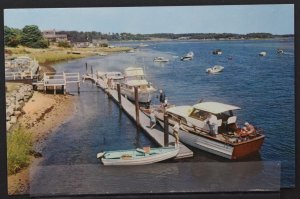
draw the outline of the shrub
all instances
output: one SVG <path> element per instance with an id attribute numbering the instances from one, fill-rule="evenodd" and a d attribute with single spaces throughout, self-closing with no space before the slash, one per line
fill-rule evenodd
<path id="1" fill-rule="evenodd" d="M 33 144 L 33 140 L 31 134 L 32 133 L 26 132 L 23 128 L 19 128 L 7 134 L 7 153 L 8 173 L 9 175 L 14 174 L 21 170 L 23 168 L 29 165 L 30 159 L 30 152 L 32 149 Z"/>
<path id="2" fill-rule="evenodd" d="M 59 42 L 58 43 L 58 47 L 69 48 L 71 47 L 70 43 L 66 41 L 61 41 Z"/>

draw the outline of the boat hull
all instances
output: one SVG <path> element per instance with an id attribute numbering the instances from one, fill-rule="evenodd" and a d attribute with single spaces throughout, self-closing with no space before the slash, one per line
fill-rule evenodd
<path id="1" fill-rule="evenodd" d="M 138 159 L 133 158 L 131 159 L 110 159 L 102 158 L 101 160 L 104 165 L 116 166 L 127 165 L 127 166 L 132 165 L 143 165 L 150 164 L 166 160 L 172 158 L 173 158 L 178 154 L 179 150 L 179 148 L 176 148 L 172 147 L 172 149 L 168 148 L 168 149 L 164 151 L 164 148 L 161 149 L 161 153 L 150 155 L 146 154 L 144 157 L 136 158 Z M 158 150 L 160 149 L 155 149 Z"/>
<path id="2" fill-rule="evenodd" d="M 143 91 L 139 91 L 138 94 L 138 101 L 141 103 L 150 103 L 152 99 L 153 95 L 154 92 L 150 91 L 147 92 Z M 125 89 L 127 88 L 122 88 L 121 90 L 121 94 L 125 96 L 128 99 L 132 101 L 135 101 L 135 94 L 133 89 L 131 90 Z"/>
<path id="3" fill-rule="evenodd" d="M 202 135 L 197 135 L 186 131 L 180 130 L 179 133 L 179 137 L 180 141 L 186 144 L 207 152 L 223 157 L 229 159 L 235 160 L 244 158 L 254 153 L 257 153 L 260 149 L 262 145 L 264 140 L 264 136 L 252 139 L 251 140 L 240 143 L 233 144 L 220 141 L 216 140 L 215 138 Z M 164 122 L 161 120 L 159 120 L 160 125 L 164 128 Z M 172 129 L 172 126 L 169 126 L 169 133 L 173 133 L 171 129 Z"/>

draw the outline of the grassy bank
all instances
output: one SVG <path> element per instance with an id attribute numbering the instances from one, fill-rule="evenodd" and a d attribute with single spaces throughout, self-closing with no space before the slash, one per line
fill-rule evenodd
<path id="1" fill-rule="evenodd" d="M 32 151 L 33 141 L 31 134 L 32 133 L 26 132 L 23 128 L 19 128 L 7 134 L 7 156 L 8 170 L 8 174 L 11 175 L 16 173 L 22 169 L 28 166 L 30 162 L 30 152 Z"/>
<path id="2" fill-rule="evenodd" d="M 34 58 L 41 64 L 47 64 L 62 61 L 81 58 L 86 57 L 98 55 L 100 53 L 108 53 L 106 54 L 121 52 L 125 52 L 130 50 L 132 48 L 124 47 L 120 47 L 110 48 L 106 47 L 88 48 L 64 48 L 53 46 L 50 47 L 46 49 L 36 49 L 24 47 L 20 46 L 15 48 L 7 47 L 4 49 L 8 52 L 13 56 L 27 55 L 28 56 L 32 58 Z M 76 51 L 76 54 L 71 53 Z"/>

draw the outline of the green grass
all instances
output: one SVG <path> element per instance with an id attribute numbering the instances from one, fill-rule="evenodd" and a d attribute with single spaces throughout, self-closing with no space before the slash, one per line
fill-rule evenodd
<path id="1" fill-rule="evenodd" d="M 26 132 L 23 128 L 19 128 L 7 134 L 7 158 L 8 170 L 8 174 L 11 175 L 16 173 L 22 169 L 28 166 L 30 162 L 30 152 L 32 149 L 33 144 L 33 140 L 31 134 L 32 133 Z"/>

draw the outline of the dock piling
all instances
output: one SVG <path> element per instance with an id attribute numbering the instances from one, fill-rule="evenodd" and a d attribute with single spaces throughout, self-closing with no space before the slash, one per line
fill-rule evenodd
<path id="1" fill-rule="evenodd" d="M 168 118 L 168 114 L 165 113 L 164 116 L 164 145 L 166 148 L 169 144 L 169 134 L 168 136 L 169 131 L 168 126 L 169 128 Z"/>
<path id="2" fill-rule="evenodd" d="M 78 81 L 77 85 L 78 89 L 78 94 L 80 94 L 80 83 Z"/>
<path id="3" fill-rule="evenodd" d="M 118 100 L 120 108 L 122 108 L 121 94 L 120 85 L 121 84 L 117 83 L 117 88 L 118 96 Z"/>
<path id="4" fill-rule="evenodd" d="M 136 115 L 136 125 L 139 126 L 140 126 L 139 114 L 139 110 L 138 95 L 138 87 L 135 86 L 134 89 L 135 97 L 135 101 Z"/>

